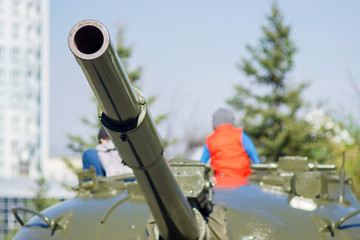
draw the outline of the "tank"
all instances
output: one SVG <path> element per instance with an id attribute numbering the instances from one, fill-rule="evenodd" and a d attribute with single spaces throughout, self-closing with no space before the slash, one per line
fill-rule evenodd
<path id="1" fill-rule="evenodd" d="M 75 25 L 69 35 L 69 47 L 85 75 L 98 101 L 99 118 L 126 164 L 133 169 L 133 174 L 108 177 L 97 177 L 93 168 L 78 173 L 79 184 L 73 190 L 78 192 L 75 198 L 57 204 L 40 212 L 19 205 L 11 210 L 22 227 L 14 239 L 58 240 L 63 239 L 219 239 L 265 240 L 274 239 L 282 240 L 295 239 L 360 239 L 360 208 L 359 203 L 352 190 L 352 180 L 345 177 L 344 167 L 336 175 L 336 166 L 311 163 L 306 157 L 290 156 L 279 158 L 278 162 L 253 165 L 250 177 L 241 181 L 229 181 L 222 185 L 217 184 L 210 167 L 199 162 L 185 159 L 168 161 L 164 156 L 164 151 L 161 137 L 157 131 L 144 98 L 140 92 L 133 87 L 111 43 L 109 34 L 105 26 L 95 20 L 85 20 Z M 24 213 L 35 215 L 28 221 L 24 221 Z"/>

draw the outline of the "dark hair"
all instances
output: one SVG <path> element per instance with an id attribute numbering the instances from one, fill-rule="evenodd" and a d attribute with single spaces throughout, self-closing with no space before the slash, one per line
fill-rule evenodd
<path id="1" fill-rule="evenodd" d="M 98 133 L 98 140 L 100 144 L 100 139 L 109 139 L 109 137 L 103 126 L 101 126 Z"/>

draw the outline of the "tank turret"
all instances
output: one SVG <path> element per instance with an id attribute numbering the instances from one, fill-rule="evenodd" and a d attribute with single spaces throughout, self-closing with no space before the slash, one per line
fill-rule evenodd
<path id="1" fill-rule="evenodd" d="M 310 163 L 307 158 L 297 157 L 283 157 L 276 163 L 252 165 L 253 173 L 246 182 L 237 185 L 214 187 L 212 171 L 208 166 L 197 161 L 181 160 L 168 161 L 164 158 L 162 142 L 146 105 L 146 100 L 139 91 L 133 87 L 110 41 L 109 33 L 101 23 L 93 20 L 85 20 L 75 25 L 69 35 L 69 46 L 86 77 L 99 103 L 99 118 L 115 145 L 124 162 L 133 169 L 133 174 L 110 177 L 96 177 L 93 169 L 78 172 L 79 185 L 73 189 L 78 193 L 76 197 L 48 208 L 41 212 L 19 206 L 12 210 L 16 218 L 23 227 L 16 236 L 15 240 L 22 239 L 105 239 L 236 239 L 277 240 L 300 239 L 360 239 L 360 204 L 352 192 L 351 179 L 347 179 L 342 168 L 340 178 L 335 172 L 336 166 Z M 25 222 L 21 212 L 35 215 L 29 221 Z M 137 181 L 127 181 L 135 176 Z"/>

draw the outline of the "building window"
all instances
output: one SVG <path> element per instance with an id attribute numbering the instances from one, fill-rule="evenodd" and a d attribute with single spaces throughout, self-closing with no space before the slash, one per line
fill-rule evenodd
<path id="1" fill-rule="evenodd" d="M 20 162 L 20 167 L 19 172 L 20 176 L 24 177 L 28 177 L 29 175 L 29 163 L 27 162 Z"/>
<path id="2" fill-rule="evenodd" d="M 20 53 L 19 48 L 13 48 L 12 51 L 12 58 L 13 62 L 18 63 L 19 61 L 19 51 Z"/>
<path id="3" fill-rule="evenodd" d="M 40 4 L 37 4 L 36 8 L 36 12 L 38 16 L 39 15 L 41 14 L 41 8 Z"/>
<path id="4" fill-rule="evenodd" d="M 21 107 L 22 103 L 22 97 L 20 93 L 13 93 L 12 98 L 12 104 L 11 104 L 13 108 L 17 109 Z"/>
<path id="5" fill-rule="evenodd" d="M 30 85 L 31 87 L 32 75 L 32 71 L 31 70 L 27 70 L 26 75 L 26 80 L 28 88 Z"/>
<path id="6" fill-rule="evenodd" d="M 13 117 L 12 122 L 12 129 L 13 133 L 19 133 L 20 129 L 20 122 L 18 117 Z"/>
<path id="7" fill-rule="evenodd" d="M 0 0 L 0 13 L 4 13 L 4 0 Z"/>
<path id="8" fill-rule="evenodd" d="M 30 63 L 32 62 L 33 58 L 32 54 L 33 56 L 32 50 L 28 50 L 26 54 L 27 62 Z"/>
<path id="9" fill-rule="evenodd" d="M 0 69 L 0 86 L 4 85 L 5 80 L 4 79 L 4 70 L 2 69 Z"/>
<path id="10" fill-rule="evenodd" d="M 1 37 L 5 36 L 4 32 L 5 34 L 4 27 L 4 23 L 2 22 L 0 22 L 0 35 Z"/>
<path id="11" fill-rule="evenodd" d="M 0 135 L 4 134 L 4 117 L 1 113 L 0 118 Z M 4 152 L 3 151 L 3 150 L 0 145 L 0 153 Z M 2 141 L 1 137 L 0 140 L 1 141 Z"/>
<path id="12" fill-rule="evenodd" d="M 41 50 L 37 51 L 37 56 L 36 54 L 37 60 L 41 60 L 41 51 L 39 51 Z"/>
<path id="13" fill-rule="evenodd" d="M 5 96 L 5 92 L 4 91 L 0 91 L 0 107 L 3 107 L 4 106 Z"/>
<path id="14" fill-rule="evenodd" d="M 28 118 L 25 124 L 25 131 L 28 135 L 30 133 L 31 125 L 32 123 L 31 118 Z"/>
<path id="15" fill-rule="evenodd" d="M 35 39 L 36 35 L 34 27 L 30 26 L 29 26 L 27 30 L 27 39 L 31 41 L 33 41 Z"/>
<path id="16" fill-rule="evenodd" d="M 0 47 L 0 61 L 4 60 L 4 47 Z"/>
<path id="17" fill-rule="evenodd" d="M 14 0 L 16 1 L 13 1 L 13 7 L 12 5 L 13 9 L 13 15 L 15 16 L 19 16 L 20 10 L 19 12 L 20 8 L 20 4 L 18 0 Z"/>
<path id="18" fill-rule="evenodd" d="M 33 17 L 36 16 L 36 10 L 35 6 L 31 1 L 28 5 L 27 10 L 28 8 L 28 15 L 29 17 Z"/>
<path id="19" fill-rule="evenodd" d="M 16 24 L 13 24 L 12 35 L 13 39 L 19 39 L 20 33 L 20 27 L 18 23 L 14 23 Z"/>
<path id="20" fill-rule="evenodd" d="M 19 151 L 19 145 L 18 141 L 13 141 L 11 146 L 12 155 L 18 157 Z"/>
<path id="21" fill-rule="evenodd" d="M 37 33 L 39 38 L 41 38 L 42 33 L 42 29 L 40 25 L 37 30 L 38 30 Z"/>
<path id="22" fill-rule="evenodd" d="M 19 70 L 15 70 L 12 72 L 12 76 L 11 81 L 13 86 L 18 87 L 20 84 L 20 72 Z"/>

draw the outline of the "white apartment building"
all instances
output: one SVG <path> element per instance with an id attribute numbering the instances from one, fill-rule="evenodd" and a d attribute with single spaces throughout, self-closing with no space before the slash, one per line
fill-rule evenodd
<path id="1" fill-rule="evenodd" d="M 38 178 L 42 169 L 43 161 L 48 158 L 48 127 L 49 61 L 49 0 L 0 0 L 0 178 L 8 178 L 23 177 Z"/>

